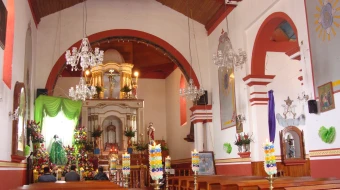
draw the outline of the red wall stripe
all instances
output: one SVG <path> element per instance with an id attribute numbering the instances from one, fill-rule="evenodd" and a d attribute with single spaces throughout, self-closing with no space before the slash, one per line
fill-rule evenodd
<path id="1" fill-rule="evenodd" d="M 187 110 L 186 97 L 180 97 L 180 125 L 182 126 L 187 123 Z M 181 75 L 180 80 L 180 89 L 184 89 L 185 87 L 185 79 L 183 75 Z"/>
<path id="2" fill-rule="evenodd" d="M 12 75 L 12 65 L 13 51 L 14 31 L 14 23 L 15 19 L 14 14 L 15 16 L 14 7 L 14 0 L 7 0 L 7 4 L 6 8 L 8 12 L 7 18 L 6 35 L 6 41 L 4 53 L 3 75 L 3 79 L 4 83 L 8 86 L 9 89 L 11 89 Z"/>

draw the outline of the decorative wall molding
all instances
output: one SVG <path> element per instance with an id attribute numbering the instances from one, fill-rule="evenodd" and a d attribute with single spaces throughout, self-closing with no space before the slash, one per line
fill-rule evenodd
<path id="1" fill-rule="evenodd" d="M 247 163 L 247 161 L 250 165 L 251 159 L 249 158 L 229 158 L 227 159 L 216 159 L 215 161 L 216 165 L 226 163 L 231 163 L 240 164 L 240 162 Z"/>
<path id="2" fill-rule="evenodd" d="M 320 157 L 335 156 L 340 156 L 340 148 L 336 148 L 334 149 L 327 149 L 311 150 L 310 149 L 309 154 L 311 158 L 316 157 Z"/>
<path id="3" fill-rule="evenodd" d="M 2 167 L 9 168 L 26 168 L 26 163 L 17 163 L 6 161 L 0 161 L 0 168 L 4 168 Z"/>

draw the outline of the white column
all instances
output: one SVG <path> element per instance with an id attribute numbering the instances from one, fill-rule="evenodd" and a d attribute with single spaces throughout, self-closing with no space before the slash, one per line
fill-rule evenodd
<path id="1" fill-rule="evenodd" d="M 207 122 L 205 123 L 206 139 L 207 137 L 206 141 L 207 145 L 206 143 L 206 150 L 209 151 L 213 151 L 213 143 L 214 143 L 213 141 L 214 137 L 213 130 L 213 126 L 212 122 Z"/>
<path id="2" fill-rule="evenodd" d="M 203 124 L 202 122 L 198 122 L 194 124 L 195 136 L 195 149 L 198 151 L 203 151 L 203 147 L 204 139 L 203 134 L 204 132 L 203 128 Z"/>

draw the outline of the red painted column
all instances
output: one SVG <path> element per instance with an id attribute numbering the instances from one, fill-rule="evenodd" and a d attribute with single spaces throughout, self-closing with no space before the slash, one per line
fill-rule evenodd
<path id="1" fill-rule="evenodd" d="M 13 52 L 14 32 L 14 18 L 15 20 L 14 14 L 15 16 L 14 9 L 14 0 L 7 0 L 7 5 L 6 7 L 8 12 L 7 19 L 6 34 L 6 38 L 4 54 L 3 74 L 3 79 L 4 83 L 8 86 L 9 89 L 11 89 L 12 73 L 12 64 Z"/>

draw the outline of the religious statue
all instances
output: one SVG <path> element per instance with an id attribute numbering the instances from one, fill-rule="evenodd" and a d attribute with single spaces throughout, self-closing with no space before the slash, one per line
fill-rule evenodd
<path id="1" fill-rule="evenodd" d="M 50 160 L 53 164 L 60 165 L 65 165 L 67 162 L 66 154 L 64 149 L 62 143 L 61 139 L 57 136 L 59 135 L 54 135 L 54 143 L 53 141 L 50 153 Z"/>
<path id="2" fill-rule="evenodd" d="M 149 140 L 150 143 L 153 139 L 154 141 L 154 137 L 155 127 L 154 129 L 153 124 L 154 123 L 150 122 L 148 128 L 147 128 Z"/>
<path id="3" fill-rule="evenodd" d="M 288 135 L 287 140 L 286 140 L 288 144 L 288 150 L 287 157 L 290 158 L 295 158 L 295 150 L 294 143 L 294 139 L 289 136 L 291 135 Z"/>

